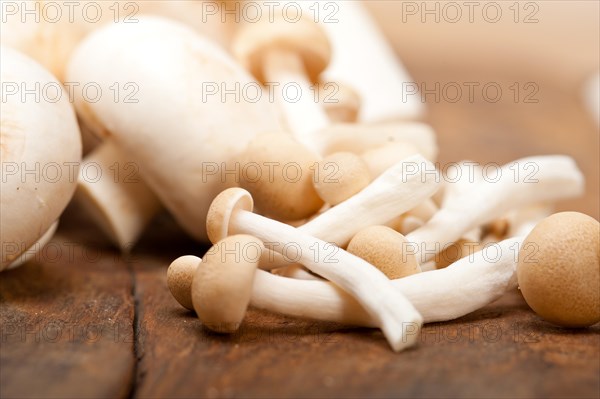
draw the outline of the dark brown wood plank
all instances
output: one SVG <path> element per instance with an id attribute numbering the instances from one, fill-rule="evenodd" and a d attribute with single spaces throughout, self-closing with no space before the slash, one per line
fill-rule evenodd
<path id="1" fill-rule="evenodd" d="M 35 260 L 19 268 L 0 274 L 0 396 L 4 398 L 75 398 L 126 397 L 132 388 L 135 365 L 133 326 L 134 309 L 132 291 L 132 275 L 127 265 L 115 251 L 76 213 L 66 217 L 57 235 Z"/>

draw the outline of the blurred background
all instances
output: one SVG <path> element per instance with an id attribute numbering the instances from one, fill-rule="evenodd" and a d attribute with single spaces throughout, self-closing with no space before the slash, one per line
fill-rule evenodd
<path id="1" fill-rule="evenodd" d="M 453 103 L 454 93 L 449 91 L 448 96 L 420 95 L 426 102 L 426 120 L 432 124 L 438 134 L 441 163 L 466 158 L 478 161 L 506 162 L 526 155 L 564 153 L 573 156 L 586 175 L 586 197 L 562 203 L 560 209 L 577 209 L 599 219 L 599 133 L 597 121 L 599 86 L 594 77 L 599 73 L 600 25 L 600 1 L 524 1 L 476 2 L 470 9 L 462 2 L 369 1 L 365 4 L 373 14 L 406 67 L 413 81 L 429 89 L 454 82 L 463 87 L 462 99 Z M 500 99 L 496 104 L 486 100 L 480 89 L 492 81 L 504 90 Z M 478 82 L 470 103 L 465 82 Z M 595 98 L 595 106 L 585 102 L 590 98 Z"/>

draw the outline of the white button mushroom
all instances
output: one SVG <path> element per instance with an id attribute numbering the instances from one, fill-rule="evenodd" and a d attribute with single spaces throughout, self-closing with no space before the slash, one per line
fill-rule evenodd
<path id="1" fill-rule="evenodd" d="M 155 195 L 140 177 L 137 164 L 130 161 L 128 156 L 124 153 L 112 139 L 107 139 L 84 158 L 80 172 L 75 199 L 112 241 L 123 251 L 130 250 L 153 218 L 162 208 L 158 199 Z M 95 174 L 89 177 L 84 174 L 90 170 Z"/>
<path id="2" fill-rule="evenodd" d="M 116 82 L 132 84 L 127 93 L 138 90 L 132 101 L 116 103 L 112 95 L 104 95 L 96 102 L 86 102 L 84 97 L 76 96 L 75 103 L 83 118 L 96 120 L 140 168 L 141 176 L 183 228 L 196 239 L 206 240 L 205 223 L 206 212 L 214 196 L 228 186 L 238 173 L 231 161 L 257 133 L 268 131 L 281 131 L 277 115 L 265 95 L 258 100 L 242 94 L 242 88 L 261 87 L 218 46 L 179 23 L 156 17 L 139 16 L 136 24 L 114 24 L 102 28 L 89 35 L 75 51 L 68 67 L 68 80 L 78 82 L 96 82 L 105 93 L 112 93 L 110 88 Z M 239 101 L 225 95 L 223 90 L 238 90 Z"/>
<path id="3" fill-rule="evenodd" d="M 2 163 L 2 186 L 0 197 L 2 212 L 1 234 L 2 240 L 2 256 L 0 270 L 6 269 L 22 254 L 34 245 L 53 225 L 66 207 L 75 190 L 81 151 L 81 138 L 75 114 L 61 85 L 51 74 L 30 58 L 12 49 L 1 46 L 0 77 L 3 92 L 0 143 Z M 40 93 L 26 94 L 21 90 L 35 90 L 36 87 L 55 87 L 56 97 Z"/>

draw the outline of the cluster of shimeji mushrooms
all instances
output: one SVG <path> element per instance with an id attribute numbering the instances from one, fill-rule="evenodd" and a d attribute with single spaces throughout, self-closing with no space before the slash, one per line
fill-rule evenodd
<path id="1" fill-rule="evenodd" d="M 481 178 L 485 171 L 475 168 L 474 176 L 466 172 L 467 162 L 457 164 L 460 175 L 454 178 L 435 169 L 437 150 L 432 129 L 417 122 L 356 123 L 358 108 L 373 106 L 348 84 L 342 87 L 340 100 L 335 106 L 318 102 L 308 95 L 320 81 L 336 49 L 320 26 L 306 17 L 293 24 L 280 19 L 238 26 L 229 53 L 214 42 L 182 24 L 159 17 L 139 16 L 136 24 L 109 24 L 92 32 L 69 53 L 69 61 L 59 75 L 69 82 L 93 82 L 109 94 L 91 101 L 78 90 L 73 102 L 82 126 L 104 141 L 83 160 L 80 170 L 93 163 L 105 172 L 115 165 L 124 176 L 129 162 L 139 169 L 140 177 L 130 182 L 107 174 L 96 180 L 62 178 L 50 186 L 24 179 L 15 173 L 2 188 L 2 236 L 21 244 L 11 257 L 2 256 L 2 269 L 21 263 L 28 248 L 51 237 L 55 223 L 77 186 L 76 197 L 123 250 L 133 245 L 152 217 L 164 206 L 193 238 L 214 244 L 204 257 L 183 256 L 168 267 L 168 285 L 178 303 L 196 312 L 206 327 L 224 333 L 237 331 L 249 304 L 283 314 L 380 328 L 396 352 L 415 343 L 422 323 L 455 319 L 492 302 L 519 284 L 529 305 L 544 318 L 561 325 L 584 326 L 599 321 L 598 221 L 577 213 L 550 214 L 549 203 L 582 194 L 583 177 L 571 158 L 559 155 L 524 158 L 499 168 L 494 179 Z M 20 163 L 43 162 L 77 163 L 82 155 L 76 116 L 67 101 L 34 103 L 18 99 L 10 101 L 2 117 L 2 156 Z M 206 95 L 206 85 L 239 88 L 272 82 L 294 84 L 304 94 L 292 103 L 277 89 L 274 104 L 266 96 L 249 98 L 243 95 L 229 102 L 221 95 Z M 2 47 L 2 81 L 58 81 L 29 58 Z M 133 81 L 138 93 L 137 101 L 116 101 L 109 88 Z M 514 174 L 522 165 L 535 165 L 533 180 Z M 30 139 L 42 135 L 54 137 L 52 141 Z"/>

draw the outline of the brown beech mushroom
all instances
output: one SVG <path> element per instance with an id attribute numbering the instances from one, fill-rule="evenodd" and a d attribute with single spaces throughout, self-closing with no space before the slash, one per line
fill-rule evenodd
<path id="1" fill-rule="evenodd" d="M 452 320 L 474 311 L 496 300 L 509 291 L 517 288 L 516 265 L 516 249 L 522 242 L 522 238 L 512 238 L 494 245 L 493 251 L 497 254 L 492 257 L 484 251 L 476 252 L 472 258 L 463 258 L 447 268 L 424 273 L 413 274 L 404 278 L 388 281 L 394 288 L 408 297 L 422 315 L 426 323 Z M 256 270 L 250 304 L 259 308 L 291 316 L 370 327 L 378 327 L 378 321 L 369 314 L 362 305 L 337 285 L 327 281 L 303 280 L 277 276 L 262 270 Z M 195 264 L 200 264 L 200 258 L 192 257 L 196 259 Z M 177 297 L 187 295 L 181 292 Z M 413 334 L 419 333 L 414 329 Z"/>
<path id="2" fill-rule="evenodd" d="M 347 251 L 365 260 L 379 269 L 390 279 L 397 279 L 418 273 L 421 271 L 414 254 L 405 252 L 407 242 L 403 235 L 388 227 L 384 226 L 372 226 L 362 230 L 354 236 L 348 245 Z"/>
<path id="3" fill-rule="evenodd" d="M 527 303 L 536 313 L 549 322 L 565 327 L 585 327 L 600 322 L 600 224 L 593 217 L 577 212 L 562 212 L 550 216 L 538 223 L 524 241 L 520 250 L 517 272 L 519 286 Z"/>
<path id="4" fill-rule="evenodd" d="M 314 187 L 319 196 L 327 203 L 334 206 L 342 202 L 351 197 L 369 185 L 371 178 L 368 166 L 359 156 L 349 152 L 337 152 L 324 157 L 318 164 L 314 172 Z"/>
<path id="5" fill-rule="evenodd" d="M 267 85 L 274 85 L 273 89 L 277 103 L 284 115 L 287 125 L 299 142 L 319 153 L 313 137 L 317 131 L 329 124 L 329 119 L 325 111 L 314 99 L 312 84 L 318 81 L 319 76 L 329 63 L 331 55 L 329 40 L 321 27 L 310 18 L 302 17 L 297 21 L 291 22 L 278 13 L 273 19 L 262 18 L 258 22 L 243 24 L 238 31 L 232 45 L 232 51 L 243 65 L 260 81 Z"/>
<path id="6" fill-rule="evenodd" d="M 329 119 L 333 123 L 356 123 L 361 104 L 361 99 L 357 92 L 349 85 L 338 82 L 326 82 L 320 81 L 318 87 L 318 99 L 321 105 L 324 109 Z"/>
<path id="7" fill-rule="evenodd" d="M 314 214 L 323 206 L 323 202 L 313 187 L 313 170 L 319 156 L 312 152 L 296 141 L 292 136 L 279 133 L 270 134 L 260 134 L 249 142 L 247 147 L 238 158 L 240 172 L 239 186 L 249 191 L 255 199 L 258 209 L 266 215 L 279 220 L 292 221 L 306 218 Z"/>
<path id="8" fill-rule="evenodd" d="M 194 310 L 191 294 L 193 277 L 202 259 L 195 256 L 188 255 L 186 256 L 182 256 L 174 260 L 170 265 L 167 271 L 167 284 L 170 291 L 174 298 L 184 307 L 190 310 Z"/>
<path id="9" fill-rule="evenodd" d="M 285 256 L 293 253 L 297 263 L 333 282 L 357 300 L 372 317 L 378 321 L 378 325 L 395 351 L 399 351 L 416 343 L 416 337 L 408 334 L 409 329 L 419 331 L 422 321 L 421 317 L 411 304 L 398 292 L 394 290 L 386 276 L 367 262 L 331 244 L 318 239 L 294 227 L 263 217 L 252 212 L 253 205 L 252 198 L 248 192 L 240 188 L 230 188 L 218 195 L 212 203 L 207 216 L 207 231 L 211 242 L 217 242 L 232 234 L 249 234 L 261 240 L 269 247 Z"/>
<path id="10" fill-rule="evenodd" d="M 204 326 L 216 332 L 227 333 L 235 332 L 239 327 L 243 319 L 250 300 L 255 272 L 264 247 L 263 243 L 254 237 L 247 235 L 234 235 L 224 238 L 211 247 L 197 267 L 193 279 L 191 289 L 191 297 L 194 309 Z"/>

